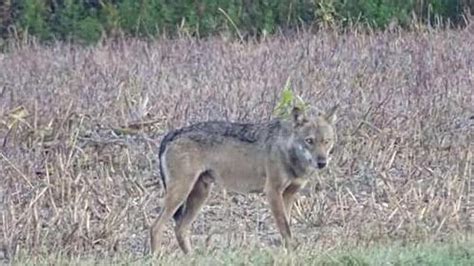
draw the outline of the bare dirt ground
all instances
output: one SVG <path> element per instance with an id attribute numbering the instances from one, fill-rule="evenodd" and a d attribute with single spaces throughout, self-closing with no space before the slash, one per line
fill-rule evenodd
<path id="1" fill-rule="evenodd" d="M 315 107 L 325 109 L 337 102 L 341 103 L 337 147 L 330 167 L 314 178 L 298 202 L 292 223 L 293 235 L 302 246 L 329 249 L 341 245 L 362 245 L 392 240 L 413 241 L 424 239 L 440 240 L 472 230 L 472 202 L 474 105 L 474 32 L 468 30 L 424 31 L 363 34 L 355 30 L 342 34 L 327 30 L 316 34 L 303 33 L 291 38 L 274 37 L 259 43 L 238 44 L 216 39 L 197 41 L 189 39 L 145 41 L 127 40 L 90 47 L 81 47 L 64 44 L 45 46 L 30 44 L 0 55 L 0 233 L 1 237 L 0 256 L 7 260 L 20 252 L 31 254 L 58 252 L 65 254 L 100 254 L 131 253 L 141 255 L 148 250 L 148 227 L 159 211 L 162 192 L 156 155 L 163 131 L 201 120 L 222 119 L 253 121 L 269 119 L 288 76 L 294 90 Z M 244 247 L 272 246 L 280 240 L 263 195 L 241 196 L 217 189 L 193 226 L 194 247 L 207 250 Z M 178 252 L 170 221 L 163 240 L 166 252 Z"/>

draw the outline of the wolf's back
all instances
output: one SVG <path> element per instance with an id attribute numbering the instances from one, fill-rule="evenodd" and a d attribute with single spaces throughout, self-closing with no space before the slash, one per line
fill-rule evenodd
<path id="1" fill-rule="evenodd" d="M 161 176 L 164 188 L 166 189 L 166 183 L 167 177 L 163 165 L 163 156 L 169 144 L 179 137 L 186 136 L 197 142 L 208 143 L 217 139 L 228 138 L 240 141 L 246 143 L 253 143 L 265 141 L 269 137 L 273 135 L 282 128 L 282 126 L 279 120 L 275 120 L 268 123 L 257 124 L 229 122 L 223 121 L 210 121 L 197 123 L 171 131 L 164 136 L 159 147 L 159 159 Z"/>

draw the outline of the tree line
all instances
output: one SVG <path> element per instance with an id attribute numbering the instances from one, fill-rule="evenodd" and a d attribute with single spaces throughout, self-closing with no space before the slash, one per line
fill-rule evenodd
<path id="1" fill-rule="evenodd" d="M 299 27 L 327 25 L 336 25 L 344 27 L 356 24 L 382 30 L 392 23 L 406 28 L 414 21 L 430 24 L 456 26 L 464 24 L 466 12 L 470 13 L 474 4 L 473 0 L 318 0 L 202 0 L 198 1 L 188 0 L 3 0 L 0 4 L 0 38 L 5 39 L 26 36 L 34 36 L 43 41 L 54 40 L 67 40 L 94 43 L 104 36 L 136 36 L 140 37 L 173 36 L 180 34 L 202 37 L 218 34 L 228 34 L 242 38 L 274 33 L 283 30 L 293 30 Z"/>

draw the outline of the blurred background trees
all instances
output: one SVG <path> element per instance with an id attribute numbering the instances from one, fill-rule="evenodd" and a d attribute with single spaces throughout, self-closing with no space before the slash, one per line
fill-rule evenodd
<path id="1" fill-rule="evenodd" d="M 257 36 L 309 26 L 316 27 L 327 25 L 342 27 L 359 24 L 382 30 L 390 25 L 399 25 L 405 27 L 418 23 L 436 25 L 461 26 L 465 24 L 466 15 L 472 15 L 474 0 L 403 0 L 399 1 L 383 0 L 289 0 L 285 1 L 259 0 L 204 0 L 198 1 L 184 0 L 4 0 L 0 4 L 0 37 L 4 39 L 34 36 L 43 41 L 54 40 L 65 40 L 94 43 L 104 36 L 112 37 L 122 36 L 152 37 L 165 35 L 170 37 L 182 34 L 203 37 L 218 34 L 225 34 L 243 37 L 250 36 Z"/>

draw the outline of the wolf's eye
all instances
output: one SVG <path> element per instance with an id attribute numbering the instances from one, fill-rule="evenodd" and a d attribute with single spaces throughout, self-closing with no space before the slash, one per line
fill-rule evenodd
<path id="1" fill-rule="evenodd" d="M 307 144 L 312 145 L 314 142 L 313 138 L 306 138 L 305 141 Z"/>

